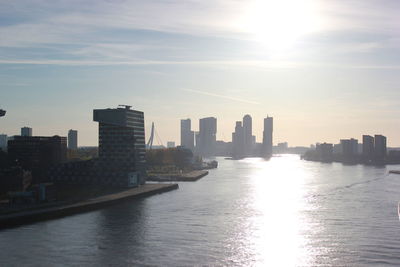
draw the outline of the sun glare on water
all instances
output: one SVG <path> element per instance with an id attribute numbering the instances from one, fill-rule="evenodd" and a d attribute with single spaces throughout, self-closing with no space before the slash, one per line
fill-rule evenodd
<path id="1" fill-rule="evenodd" d="M 246 7 L 239 26 L 244 31 L 250 34 L 252 39 L 261 43 L 271 50 L 281 50 L 293 46 L 295 42 L 303 36 L 317 30 L 320 26 L 320 20 L 318 17 L 317 6 L 314 0 L 255 0 Z"/>

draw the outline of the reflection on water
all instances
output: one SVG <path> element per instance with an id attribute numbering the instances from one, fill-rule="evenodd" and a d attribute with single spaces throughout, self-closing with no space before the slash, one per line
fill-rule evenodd
<path id="1" fill-rule="evenodd" d="M 210 175 L 194 183 L 180 183 L 179 190 L 136 201 L 127 202 L 107 209 L 21 227 L 0 232 L 0 265 L 55 265 L 59 264 L 96 266 L 103 265 L 190 265 L 287 266 L 323 266 L 400 265 L 398 230 L 400 225 L 397 214 L 397 203 L 400 197 L 400 176 L 387 175 L 387 169 L 361 165 L 349 166 L 334 163 L 326 164 L 302 161 L 296 156 L 288 155 L 273 158 L 268 161 L 256 158 L 235 161 L 219 159 L 219 169 L 211 171 Z"/>

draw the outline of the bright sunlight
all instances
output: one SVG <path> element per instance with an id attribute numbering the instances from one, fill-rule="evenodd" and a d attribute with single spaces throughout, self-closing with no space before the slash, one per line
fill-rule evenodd
<path id="1" fill-rule="evenodd" d="M 257 0 L 248 5 L 244 13 L 245 14 L 240 23 L 240 27 L 246 32 L 250 33 L 255 40 L 265 45 L 268 49 L 275 50 L 282 50 L 293 46 L 295 42 L 303 36 L 317 30 L 322 25 L 318 16 L 318 7 L 314 0 Z"/>

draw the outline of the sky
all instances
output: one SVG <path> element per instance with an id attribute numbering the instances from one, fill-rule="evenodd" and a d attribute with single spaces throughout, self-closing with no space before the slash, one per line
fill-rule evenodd
<path id="1" fill-rule="evenodd" d="M 362 134 L 383 134 L 388 136 L 388 146 L 400 146 L 400 110 L 399 106 L 400 48 L 400 0 L 282 0 L 278 1 L 200 0 L 126 1 L 122 0 L 14 1 L 0 0 L 0 108 L 7 110 L 7 116 L 0 118 L 0 133 L 11 135 L 19 134 L 21 126 L 32 126 L 34 135 L 66 135 L 69 128 L 79 131 L 79 146 L 97 145 L 97 124 L 92 119 L 92 109 L 113 108 L 120 104 L 130 105 L 145 113 L 146 133 L 148 137 L 152 121 L 163 143 L 180 140 L 180 119 L 191 118 L 194 130 L 198 129 L 198 118 L 213 116 L 218 120 L 217 139 L 229 142 L 236 122 L 249 113 L 253 119 L 253 131 L 259 143 L 262 137 L 263 117 L 274 116 L 274 144 L 287 141 L 290 146 L 306 146 L 318 142 L 338 143 L 339 139 L 355 137 L 361 139 Z"/>

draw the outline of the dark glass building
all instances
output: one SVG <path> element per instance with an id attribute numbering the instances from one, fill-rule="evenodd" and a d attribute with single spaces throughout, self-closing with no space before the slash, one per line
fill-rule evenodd
<path id="1" fill-rule="evenodd" d="M 99 122 L 99 161 L 100 165 L 107 166 L 107 170 L 124 171 L 129 175 L 135 173 L 137 174 L 141 184 L 145 183 L 146 172 L 145 149 L 144 113 L 140 111 L 132 110 L 130 106 L 124 106 L 113 109 L 96 109 L 93 113 L 93 120 Z"/>
<path id="2" fill-rule="evenodd" d="M 8 142 L 8 151 L 10 159 L 25 170 L 29 170 L 32 171 L 33 179 L 34 182 L 40 182 L 48 180 L 46 176 L 46 172 L 51 166 L 63 163 L 66 161 L 67 155 L 67 138 L 58 136 L 49 137 L 35 136 L 15 136 L 10 140 Z"/>

